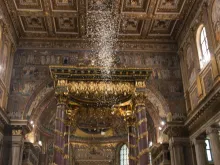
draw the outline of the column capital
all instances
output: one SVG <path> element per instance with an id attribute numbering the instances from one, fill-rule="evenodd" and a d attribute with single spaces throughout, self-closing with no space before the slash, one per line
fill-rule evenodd
<path id="1" fill-rule="evenodd" d="M 176 137 L 187 137 L 188 133 L 187 134 L 187 130 L 184 125 L 183 122 L 177 121 L 173 121 L 171 122 L 167 122 L 166 125 L 163 130 L 163 133 L 169 136 L 169 138 Z"/>
<path id="2" fill-rule="evenodd" d="M 146 99 L 146 95 L 145 92 L 136 92 L 135 94 L 134 103 L 135 101 L 135 106 L 144 105 L 145 106 Z"/>
<path id="3" fill-rule="evenodd" d="M 206 134 L 208 135 L 211 134 L 215 133 L 213 134 L 218 134 L 219 133 L 219 129 L 217 128 L 208 127 L 206 130 Z"/>
<path id="4" fill-rule="evenodd" d="M 31 132 L 32 128 L 31 124 L 27 121 L 29 120 L 22 120 L 14 119 L 16 120 L 12 119 L 11 118 L 11 123 L 12 135 L 24 135 L 30 132 Z"/>
<path id="5" fill-rule="evenodd" d="M 62 94 L 58 93 L 60 94 L 55 94 L 56 96 L 57 104 L 63 104 L 67 105 L 68 97 L 68 95 Z"/>
<path id="6" fill-rule="evenodd" d="M 205 139 L 193 139 L 192 141 L 194 145 L 205 145 Z"/>

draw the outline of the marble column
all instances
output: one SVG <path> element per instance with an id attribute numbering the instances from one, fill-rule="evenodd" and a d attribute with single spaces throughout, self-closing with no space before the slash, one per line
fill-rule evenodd
<path id="1" fill-rule="evenodd" d="M 139 165 L 147 165 L 149 162 L 148 145 L 148 140 L 147 123 L 146 111 L 145 102 L 145 97 L 143 93 L 138 93 L 135 99 L 135 101 L 136 117 L 137 127 L 137 131 L 138 137 L 137 141 L 138 145 L 138 161 Z"/>
<path id="2" fill-rule="evenodd" d="M 64 159 L 64 165 L 68 165 L 69 163 L 69 157 L 70 143 L 69 145 L 70 141 L 69 143 L 70 133 L 70 126 L 68 125 L 69 126 L 65 126 L 65 131 L 64 138 L 65 142 L 64 149 L 64 156 L 65 154 Z"/>
<path id="3" fill-rule="evenodd" d="M 194 142 L 195 147 L 196 155 L 197 164 L 200 165 L 207 165 L 207 161 L 206 148 L 205 139 L 195 139 Z"/>
<path id="4" fill-rule="evenodd" d="M 136 132 L 135 123 L 134 121 L 130 121 L 129 123 L 128 121 L 128 139 L 129 155 L 129 165 L 135 165 L 137 164 L 136 160 L 137 162 L 136 158 L 137 160 L 137 147 Z"/>
<path id="5" fill-rule="evenodd" d="M 22 161 L 23 149 L 24 142 L 23 139 L 24 141 L 22 134 L 22 130 L 12 130 L 11 145 L 11 151 L 9 165 L 21 165 Z"/>
<path id="6" fill-rule="evenodd" d="M 183 145 L 182 147 L 181 141 L 180 143 L 178 139 L 177 141 L 178 141 L 177 143 L 175 139 L 174 141 L 174 138 L 171 138 L 169 142 L 169 148 L 171 156 L 171 164 L 174 165 L 185 165 L 184 154 Z"/>
<path id="7" fill-rule="evenodd" d="M 65 141 L 64 137 L 65 127 L 65 119 L 66 101 L 66 97 L 62 95 L 58 95 L 57 98 L 57 105 L 56 114 L 55 131 L 55 142 L 54 146 L 55 150 L 55 163 L 58 165 L 64 165 L 64 150 Z"/>
<path id="8" fill-rule="evenodd" d="M 212 155 L 213 157 L 214 165 L 220 165 L 220 146 L 219 133 L 218 129 L 212 128 L 211 127 L 207 129 L 206 132 L 209 138 L 210 138 L 211 148 Z"/>

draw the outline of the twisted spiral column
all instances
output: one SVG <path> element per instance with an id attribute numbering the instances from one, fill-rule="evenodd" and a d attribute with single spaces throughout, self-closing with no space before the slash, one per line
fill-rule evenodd
<path id="1" fill-rule="evenodd" d="M 55 130 L 55 141 L 54 145 L 55 153 L 54 160 L 55 164 L 60 165 L 64 165 L 64 150 L 63 150 L 65 143 L 64 133 L 65 131 L 65 114 L 67 97 L 64 95 L 59 95 L 55 98 L 57 98 L 57 106 L 56 113 Z"/>
<path id="2" fill-rule="evenodd" d="M 145 103 L 146 97 L 145 99 L 144 93 L 137 93 L 137 95 L 135 99 L 135 103 L 136 117 L 137 132 L 138 138 L 137 137 L 138 151 L 138 164 L 141 165 L 146 165 L 149 163 L 148 146 L 148 136 L 147 125 L 146 108 Z"/>
<path id="3" fill-rule="evenodd" d="M 137 147 L 136 132 L 135 123 L 130 123 L 128 126 L 128 138 L 129 146 L 128 144 L 129 150 L 129 165 L 136 165 L 137 163 Z"/>
<path id="4" fill-rule="evenodd" d="M 75 105 L 73 106 L 74 105 L 70 106 L 70 104 L 67 111 L 66 109 L 65 118 L 65 124 L 66 124 L 65 126 L 64 141 L 65 142 L 64 147 L 64 165 L 68 165 L 71 164 L 70 161 L 70 128 L 75 128 L 76 126 L 76 120 L 75 118 L 78 111 L 79 107 Z"/>

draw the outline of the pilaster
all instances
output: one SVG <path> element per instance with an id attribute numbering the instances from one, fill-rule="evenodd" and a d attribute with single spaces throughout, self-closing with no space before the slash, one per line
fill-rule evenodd
<path id="1" fill-rule="evenodd" d="M 197 139 L 194 139 L 193 142 L 195 146 L 196 156 L 196 160 L 198 165 L 207 165 L 208 161 L 207 163 L 206 149 L 205 138 L 201 138 Z"/>
<path id="2" fill-rule="evenodd" d="M 4 150 L 4 153 L 5 155 L 10 153 L 9 158 L 9 165 L 21 165 L 22 161 L 23 151 L 24 144 L 24 140 L 25 134 L 29 133 L 30 132 L 32 127 L 31 126 L 27 120 L 11 120 L 10 124 L 12 124 L 6 128 L 7 130 L 7 136 L 5 139 L 6 144 L 8 144 L 5 149 L 6 149 L 6 154 Z M 4 162 L 7 161 L 4 157 Z M 9 150 L 8 146 L 10 146 L 11 147 Z M 7 164 L 6 162 L 5 164 Z"/>

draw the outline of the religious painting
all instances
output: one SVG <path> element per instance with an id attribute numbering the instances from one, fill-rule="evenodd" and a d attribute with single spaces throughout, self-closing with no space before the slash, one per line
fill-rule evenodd
<path id="1" fill-rule="evenodd" d="M 194 88 L 190 95 L 191 105 L 192 109 L 193 109 L 197 106 L 198 102 L 199 101 L 197 88 Z"/>
<path id="2" fill-rule="evenodd" d="M 196 78 L 196 74 L 194 62 L 192 47 L 190 45 L 187 49 L 186 54 L 187 66 L 188 78 L 190 87 Z"/>
<path id="3" fill-rule="evenodd" d="M 1 85 L 0 87 L 0 107 L 3 107 L 3 101 L 4 95 L 4 91 Z"/>
<path id="4" fill-rule="evenodd" d="M 218 43 L 220 40 L 220 0 L 215 0 L 213 4 L 212 13 L 212 20 L 215 34 L 215 36 Z"/>
<path id="5" fill-rule="evenodd" d="M 3 83 L 5 83 L 6 79 L 7 65 L 9 58 L 8 51 L 8 47 L 6 43 L 3 48 L 3 54 L 1 60 L 0 76 L 0 77 Z"/>

